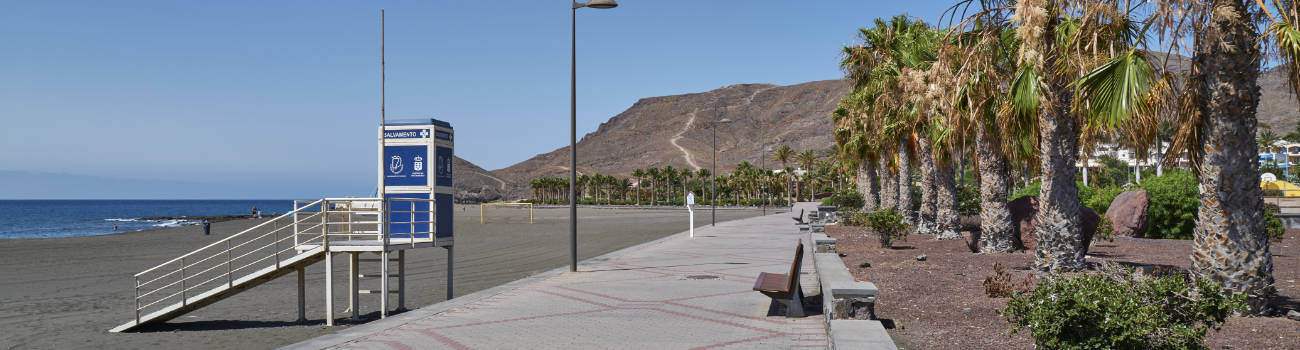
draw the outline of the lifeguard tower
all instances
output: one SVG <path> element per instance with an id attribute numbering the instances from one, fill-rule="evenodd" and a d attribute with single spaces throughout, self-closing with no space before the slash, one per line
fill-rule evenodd
<path id="1" fill-rule="evenodd" d="M 332 326 L 335 318 L 333 300 L 334 256 L 348 255 L 349 297 L 348 310 L 354 319 L 359 317 L 359 294 L 378 294 L 381 319 L 389 314 L 389 293 L 397 294 L 397 310 L 405 308 L 406 276 L 405 257 L 407 250 L 434 247 L 447 248 L 447 298 L 452 297 L 453 217 L 452 161 L 455 135 L 450 124 L 434 119 L 384 122 L 379 129 L 379 156 L 378 196 L 374 198 L 328 198 L 311 201 L 295 201 L 293 211 L 134 275 L 134 319 L 110 330 L 114 332 L 128 331 L 142 325 L 170 320 L 276 278 L 292 273 L 297 277 L 298 321 L 305 321 L 305 267 L 321 261 L 325 261 L 325 316 L 327 325 Z M 362 261 L 378 261 L 378 274 L 361 274 Z M 378 278 L 379 290 L 360 289 L 360 278 Z M 361 259 L 362 254 L 377 254 L 379 259 Z M 391 290 L 389 280 L 396 277 L 396 291 Z M 389 266 L 395 263 L 397 272 L 392 274 Z"/>

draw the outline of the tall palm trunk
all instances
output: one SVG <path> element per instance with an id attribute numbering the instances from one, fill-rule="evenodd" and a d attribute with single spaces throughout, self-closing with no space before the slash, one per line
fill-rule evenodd
<path id="1" fill-rule="evenodd" d="M 911 176 L 912 165 L 910 147 L 907 137 L 904 137 L 899 140 L 898 161 L 898 195 L 897 206 L 906 223 L 915 226 L 916 220 L 916 214 L 912 207 Z"/>
<path id="2" fill-rule="evenodd" d="M 1039 241 L 1035 253 L 1035 265 L 1038 269 L 1048 271 L 1076 271 L 1086 268 L 1084 257 L 1088 243 L 1082 233 L 1080 202 L 1075 177 L 1077 169 L 1079 130 L 1078 122 L 1070 110 L 1071 98 L 1063 82 L 1068 80 L 1055 70 L 1044 70 L 1048 82 L 1041 92 L 1046 102 L 1038 119 L 1039 136 L 1041 186 L 1035 232 Z"/>
<path id="3" fill-rule="evenodd" d="M 984 123 L 979 123 L 976 135 L 976 154 L 979 159 L 978 163 L 981 205 L 981 230 L 982 244 L 981 249 L 982 253 L 1011 252 L 1020 246 L 1017 228 L 1013 227 L 1007 202 L 1008 190 L 1008 170 L 1007 159 L 997 149 L 1000 145 L 1000 140 L 992 136 Z"/>
<path id="4" fill-rule="evenodd" d="M 960 231 L 960 214 L 958 210 L 958 195 L 951 158 L 945 157 L 943 161 L 935 162 L 934 184 L 936 201 L 936 210 L 934 228 L 936 239 L 945 240 L 962 238 Z"/>
<path id="5" fill-rule="evenodd" d="M 937 213 L 936 188 L 935 174 L 936 170 L 933 154 L 932 145 L 929 139 L 923 137 L 918 139 L 917 149 L 918 166 L 920 170 L 921 179 L 920 183 L 921 191 L 921 204 L 918 213 L 918 218 L 916 227 L 918 233 L 927 234 L 935 234 L 935 221 Z"/>
<path id="6" fill-rule="evenodd" d="M 1213 2 L 1209 25 L 1197 40 L 1193 71 L 1199 73 L 1191 79 L 1201 102 L 1199 126 L 1202 154 L 1199 184 L 1200 203 L 1195 233 L 1192 269 L 1196 274 L 1221 282 L 1225 288 L 1248 295 L 1249 312 L 1258 315 L 1265 313 L 1268 301 L 1275 292 L 1269 241 L 1262 218 L 1262 191 L 1255 181 L 1259 178 L 1256 142 L 1252 142 L 1257 125 L 1256 113 L 1261 91 L 1257 83 L 1261 56 L 1257 33 L 1244 4 L 1240 1 L 1219 0 Z"/>
<path id="7" fill-rule="evenodd" d="M 888 155 L 882 155 L 879 160 L 879 165 L 877 168 L 879 183 L 880 181 L 881 195 L 880 202 L 878 210 L 889 209 L 889 208 L 898 209 L 897 206 L 898 197 L 897 192 L 897 177 L 890 169 L 888 159 Z"/>
<path id="8" fill-rule="evenodd" d="M 1041 270 L 1058 271 L 1076 271 L 1084 268 L 1084 243 L 1080 221 L 1080 204 L 1075 176 L 1075 162 L 1078 149 L 1077 127 L 1075 119 L 1065 110 L 1046 108 L 1039 120 L 1039 127 L 1042 133 L 1040 147 L 1043 153 L 1040 160 L 1040 168 L 1042 181 L 1036 230 L 1038 246 L 1035 252 L 1035 266 Z"/>
<path id="9" fill-rule="evenodd" d="M 877 210 L 880 206 L 880 201 L 879 188 L 877 181 L 878 176 L 876 162 L 866 159 L 859 160 L 859 168 L 857 174 L 857 189 L 863 195 L 864 203 L 862 210 L 869 212 Z"/>

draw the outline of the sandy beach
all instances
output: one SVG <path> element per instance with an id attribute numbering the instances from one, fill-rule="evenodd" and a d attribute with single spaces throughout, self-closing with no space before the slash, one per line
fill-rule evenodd
<path id="1" fill-rule="evenodd" d="M 318 263 L 307 268 L 307 324 L 295 324 L 297 309 L 294 279 L 291 274 L 163 324 L 132 333 L 110 333 L 106 330 L 132 319 L 133 274 L 248 228 L 264 220 L 247 219 L 214 223 L 212 236 L 204 236 L 199 225 L 100 236 L 54 239 L 0 239 L 0 327 L 0 349 L 143 348 L 263 349 L 272 348 L 345 329 L 355 323 L 346 319 L 346 256 L 336 256 L 335 301 L 339 327 L 324 328 L 324 263 Z M 478 206 L 456 206 L 455 295 L 463 295 L 568 264 L 567 208 L 537 208 L 535 224 L 528 224 L 527 209 L 489 208 L 487 224 L 479 224 Z M 685 209 L 581 208 L 579 215 L 580 260 L 687 230 Z M 411 251 L 407 256 L 408 281 L 407 308 L 415 308 L 445 300 L 445 249 L 432 248 Z M 378 295 L 362 295 L 359 302 L 365 320 L 378 318 Z M 719 209 L 719 222 L 760 215 L 758 209 Z M 708 225 L 709 210 L 697 210 L 696 226 Z M 363 269 L 375 268 L 374 263 L 363 263 Z"/>

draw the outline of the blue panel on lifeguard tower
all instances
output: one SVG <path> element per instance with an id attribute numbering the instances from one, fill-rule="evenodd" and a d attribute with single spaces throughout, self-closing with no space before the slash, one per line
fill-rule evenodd
<path id="1" fill-rule="evenodd" d="M 430 227 L 428 214 L 429 202 L 415 201 L 390 201 L 389 236 L 395 238 L 429 238 L 428 232 Z M 429 194 L 425 193 L 397 193 L 384 196 L 389 199 L 402 198 L 429 199 Z M 413 232 L 420 232 L 412 236 L 408 234 Z M 413 219 L 410 211 L 415 211 Z M 442 209 L 436 212 L 441 213 Z"/>
<path id="2" fill-rule="evenodd" d="M 384 146 L 384 158 L 386 162 L 385 186 L 428 186 L 427 170 L 428 164 L 427 146 L 420 145 L 414 146 L 391 146 Z"/>
<path id="3" fill-rule="evenodd" d="M 451 246 L 453 237 L 454 221 L 452 216 L 454 209 L 453 192 L 454 131 L 450 123 L 430 118 L 421 119 L 391 120 L 385 122 L 382 133 L 385 143 L 383 147 L 382 182 L 388 198 L 418 198 L 434 200 L 433 214 L 436 218 L 432 220 L 425 218 L 429 214 L 418 214 L 414 221 L 434 221 L 433 230 L 416 226 L 414 232 L 434 232 L 436 236 L 435 246 Z M 412 231 L 410 213 L 399 213 L 403 211 L 410 211 L 411 202 L 389 201 L 392 213 L 389 231 L 393 237 L 403 237 Z M 422 202 L 416 206 L 416 211 L 428 210 L 429 203 Z M 428 238 L 427 234 L 416 237 Z"/>

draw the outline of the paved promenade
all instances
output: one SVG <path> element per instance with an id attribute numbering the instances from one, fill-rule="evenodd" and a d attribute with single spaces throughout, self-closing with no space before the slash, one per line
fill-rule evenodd
<path id="1" fill-rule="evenodd" d="M 293 345 L 287 348 L 395 349 L 445 348 L 450 349 L 751 349 L 827 348 L 828 344 L 823 317 L 817 315 L 794 319 L 768 314 L 770 299 L 751 289 L 759 272 L 788 273 L 795 247 L 801 237 L 788 212 L 697 228 L 694 239 L 683 233 L 588 260 L 579 265 L 579 272 L 571 273 L 564 268 L 377 321 Z M 811 246 L 806 248 L 801 280 L 806 295 L 816 294 L 816 276 L 811 261 Z M 697 223 L 708 221 L 708 210 L 697 210 Z"/>

